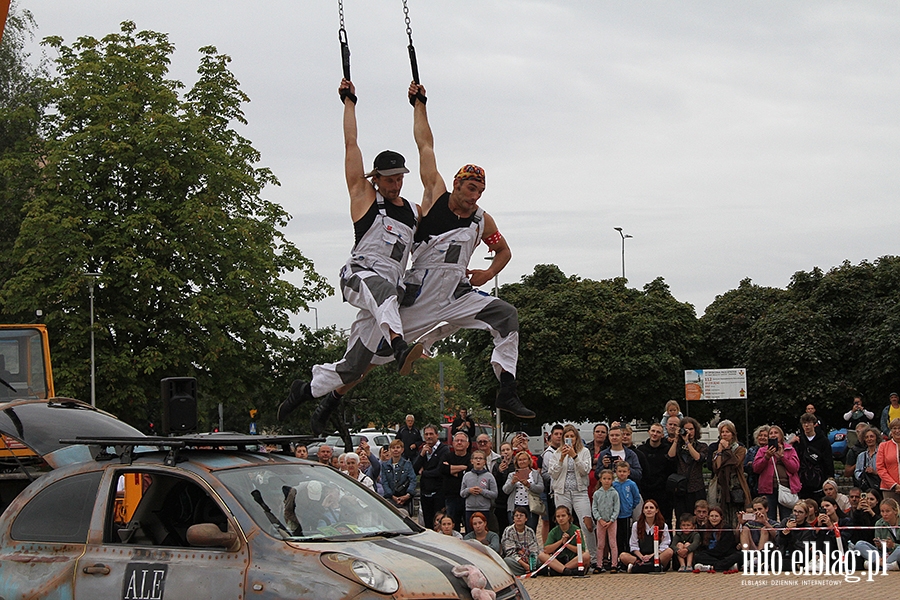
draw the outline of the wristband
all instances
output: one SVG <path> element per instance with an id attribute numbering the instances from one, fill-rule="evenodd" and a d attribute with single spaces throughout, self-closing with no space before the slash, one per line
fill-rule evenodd
<path id="1" fill-rule="evenodd" d="M 416 95 L 409 97 L 410 104 L 415 107 L 416 100 L 420 101 L 423 105 L 423 106 L 427 104 L 427 97 L 423 95 L 419 92 L 417 92 Z"/>

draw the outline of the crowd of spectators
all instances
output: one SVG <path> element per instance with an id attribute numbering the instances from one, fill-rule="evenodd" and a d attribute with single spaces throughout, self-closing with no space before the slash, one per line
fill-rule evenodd
<path id="1" fill-rule="evenodd" d="M 736 426 L 727 419 L 717 423 L 718 440 L 708 444 L 701 440 L 702 427 L 696 419 L 683 415 L 677 402 L 669 401 L 660 422 L 650 425 L 645 443 L 635 447 L 629 423 L 598 423 L 586 444 L 575 425 L 552 425 L 542 452 L 531 452 L 527 433 L 517 432 L 494 452 L 490 435 L 478 432 L 473 419 L 462 410 L 450 427 L 448 443 L 440 442 L 438 426 L 429 423 L 420 432 L 410 414 L 394 440 L 377 458 L 364 440 L 356 450 L 336 457 L 329 446 L 319 446 L 317 460 L 336 467 L 413 516 L 420 507 L 422 522 L 439 532 L 485 544 L 501 555 L 513 572 L 522 575 L 538 569 L 547 574 L 642 572 L 670 569 L 681 572 L 735 572 L 743 567 L 743 549 L 775 548 L 786 556 L 810 543 L 822 548 L 839 540 L 863 559 L 879 561 L 882 548 L 887 558 L 884 568 L 897 571 L 900 557 L 900 403 L 894 393 L 881 415 L 882 431 L 873 426 L 876 416 L 857 396 L 844 419 L 857 436 L 848 450 L 844 472 L 855 484 L 845 495 L 838 489 L 830 444 L 811 403 L 798 420 L 798 435 L 788 437 L 779 425 L 762 425 L 753 430 L 751 447 L 741 444 Z M 306 447 L 298 447 L 296 455 L 307 459 Z"/>

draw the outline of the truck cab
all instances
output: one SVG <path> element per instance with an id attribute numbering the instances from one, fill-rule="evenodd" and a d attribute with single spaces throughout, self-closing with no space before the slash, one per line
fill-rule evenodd
<path id="1" fill-rule="evenodd" d="M 0 325 L 0 402 L 18 398 L 30 398 L 49 399 L 55 396 L 50 358 L 49 343 L 46 326 L 42 324 L 30 325 Z"/>

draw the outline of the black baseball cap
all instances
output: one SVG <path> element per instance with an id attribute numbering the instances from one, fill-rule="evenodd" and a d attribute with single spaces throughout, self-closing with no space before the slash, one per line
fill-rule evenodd
<path id="1" fill-rule="evenodd" d="M 383 176 L 392 176 L 392 175 L 409 173 L 409 171 L 405 166 L 405 159 L 401 154 L 389 150 L 385 150 L 377 155 L 374 161 L 373 170 L 365 175 L 365 177 L 372 177 L 377 174 Z"/>

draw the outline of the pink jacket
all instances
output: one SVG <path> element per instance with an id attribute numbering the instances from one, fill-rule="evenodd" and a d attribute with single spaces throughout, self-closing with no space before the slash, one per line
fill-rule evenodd
<path id="1" fill-rule="evenodd" d="M 753 462 L 753 471 L 759 475 L 758 484 L 758 491 L 762 494 L 771 494 L 777 492 L 775 480 L 775 467 L 772 458 L 766 458 L 764 446 L 757 452 Z M 800 462 L 796 450 L 786 443 L 784 449 L 784 454 L 781 460 L 789 476 L 788 486 L 792 493 L 798 493 L 802 486 L 798 473 Z"/>
<path id="2" fill-rule="evenodd" d="M 888 440 L 879 445 L 876 457 L 876 467 L 877 473 L 881 479 L 880 489 L 884 490 L 889 490 L 893 489 L 894 485 L 900 484 L 900 464 L 898 464 L 898 445 L 892 440 Z"/>

